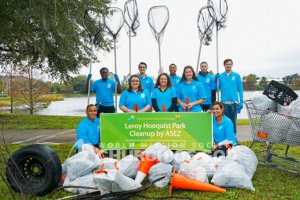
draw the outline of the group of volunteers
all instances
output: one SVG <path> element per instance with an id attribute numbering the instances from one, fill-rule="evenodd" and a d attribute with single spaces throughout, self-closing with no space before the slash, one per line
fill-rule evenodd
<path id="1" fill-rule="evenodd" d="M 152 112 L 153 108 L 157 112 L 210 112 L 214 115 L 213 120 L 213 133 L 215 145 L 212 149 L 216 149 L 219 143 L 226 140 L 231 141 L 233 145 L 237 145 L 236 138 L 236 124 L 237 114 L 243 107 L 243 89 L 241 77 L 238 73 L 232 71 L 233 62 L 232 59 L 225 59 L 223 63 L 226 70 L 222 73 L 214 76 L 208 72 L 208 63 L 203 61 L 200 65 L 200 70 L 197 75 L 192 66 L 185 66 L 181 78 L 176 73 L 178 67 L 174 64 L 169 64 L 169 70 L 170 74 L 164 73 L 160 73 L 155 84 L 152 78 L 146 74 L 147 66 L 146 62 L 140 62 L 138 66 L 139 74 L 135 74 L 131 75 L 128 81 L 128 88 L 121 93 L 121 89 L 120 81 L 118 75 L 114 73 L 114 80 L 108 78 L 109 70 L 106 68 L 100 68 L 101 79 L 97 80 L 91 85 L 90 90 L 96 94 L 96 105 L 88 105 L 86 111 L 87 117 L 81 121 L 77 129 L 77 141 L 81 140 L 84 143 L 90 143 L 98 148 L 99 144 L 99 117 L 100 113 L 114 113 L 115 111 L 113 95 L 117 88 L 117 93 L 122 95 L 120 96 L 119 109 L 126 113 L 139 112 Z M 220 102 L 216 100 L 216 92 L 218 88 L 221 93 L 221 97 Z M 90 73 L 87 81 L 92 78 Z"/>

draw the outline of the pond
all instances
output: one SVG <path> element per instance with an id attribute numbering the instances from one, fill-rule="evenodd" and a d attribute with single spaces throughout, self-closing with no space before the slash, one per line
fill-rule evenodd
<path id="1" fill-rule="evenodd" d="M 85 108 L 87 104 L 87 97 L 77 97 L 75 98 L 65 98 L 65 100 L 64 101 L 60 101 L 52 102 L 47 109 L 43 109 L 35 114 L 46 115 L 55 115 L 76 116 L 85 116 Z M 246 107 L 245 109 L 245 105 L 240 114 L 238 114 L 238 119 L 247 119 L 248 117 Z M 251 98 L 251 97 L 254 92 L 252 91 L 245 91 L 244 94 L 244 100 L 247 100 Z M 95 103 L 95 97 L 91 97 L 90 102 L 91 103 Z M 117 112 L 122 114 L 122 111 L 118 108 Z M 296 91 L 296 92 L 300 97 L 300 91 Z M 118 103 L 119 101 L 119 95 L 118 97 Z"/>

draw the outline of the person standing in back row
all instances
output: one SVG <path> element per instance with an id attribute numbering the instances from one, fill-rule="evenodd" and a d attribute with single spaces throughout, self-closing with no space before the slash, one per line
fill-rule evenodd
<path id="1" fill-rule="evenodd" d="M 153 89 L 154 89 L 154 83 L 153 79 L 149 76 L 146 75 L 147 65 L 145 62 L 140 62 L 140 64 L 138 66 L 139 72 L 139 76 L 141 83 L 142 88 L 146 90 L 151 94 Z"/>
<path id="2" fill-rule="evenodd" d="M 240 112 L 243 107 L 243 87 L 241 78 L 239 74 L 235 72 L 232 71 L 233 62 L 232 59 L 225 59 L 223 63 L 226 71 L 219 75 L 217 73 L 216 78 L 219 78 L 219 87 L 221 91 L 221 101 L 224 105 L 224 112 L 227 117 L 233 122 L 234 130 L 235 135 L 236 133 L 236 127 L 237 113 Z"/>
<path id="3" fill-rule="evenodd" d="M 109 79 L 108 76 L 109 71 L 108 68 L 104 67 L 100 69 L 100 71 L 101 79 L 100 79 L 96 81 L 92 84 L 90 90 L 96 94 L 97 118 L 98 117 L 99 118 L 100 113 L 115 113 L 114 100 L 113 96 L 116 88 L 116 84 L 114 80 Z M 117 83 L 117 93 L 120 94 L 121 92 L 121 87 L 119 77 L 115 73 L 114 77 Z M 89 74 L 88 77 L 87 85 L 92 76 L 92 74 Z"/>
<path id="4" fill-rule="evenodd" d="M 211 75 L 208 71 L 208 63 L 204 61 L 200 63 L 200 71 L 197 76 L 198 79 L 202 85 L 204 89 L 206 96 L 206 101 L 200 104 L 200 107 L 201 105 L 203 111 L 206 111 L 210 109 L 212 104 L 216 99 L 215 83 L 215 79 L 213 75 Z"/>
<path id="5" fill-rule="evenodd" d="M 202 110 L 200 104 L 204 102 L 206 98 L 204 90 L 202 85 L 198 80 L 195 73 L 193 68 L 190 66 L 186 66 L 184 69 L 181 80 L 178 86 L 177 99 L 177 100 L 180 105 L 179 111 L 182 112 L 201 112 Z"/>
<path id="6" fill-rule="evenodd" d="M 177 94 L 177 87 L 181 79 L 176 73 L 177 71 L 177 66 L 173 63 L 169 65 L 170 79 L 174 88 Z M 174 110 L 175 112 L 179 112 L 179 108 L 180 104 L 179 106 L 178 102 Z"/>

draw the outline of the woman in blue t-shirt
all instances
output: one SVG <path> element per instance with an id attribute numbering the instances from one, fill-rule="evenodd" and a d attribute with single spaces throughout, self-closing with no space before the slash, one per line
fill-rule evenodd
<path id="1" fill-rule="evenodd" d="M 151 101 L 151 97 L 148 91 L 143 89 L 141 85 L 139 77 L 136 75 L 131 75 L 129 81 L 129 88 L 126 90 L 121 94 L 119 106 L 122 111 L 127 113 L 130 112 L 147 112 L 151 107 L 152 106 Z"/>
<path id="2" fill-rule="evenodd" d="M 212 147 L 212 151 L 213 151 L 217 148 L 224 145 L 231 144 L 234 146 L 238 145 L 237 144 L 236 140 L 236 136 L 234 132 L 233 124 L 231 120 L 223 114 L 224 112 L 224 104 L 220 102 L 217 101 L 213 103 L 212 107 L 212 111 L 208 111 L 208 112 L 212 112 L 213 116 L 213 133 L 214 141 L 215 145 Z"/>
<path id="3" fill-rule="evenodd" d="M 152 105 L 155 111 L 158 112 L 167 112 L 165 111 L 171 112 L 175 109 L 177 102 L 176 92 L 174 88 L 172 87 L 172 83 L 169 76 L 165 73 L 163 73 L 158 76 L 155 86 L 154 90 L 152 92 Z"/>
<path id="4" fill-rule="evenodd" d="M 179 111 L 182 112 L 198 112 L 202 111 L 200 104 L 204 102 L 206 97 L 202 84 L 199 82 L 193 69 L 191 66 L 186 66 L 184 69 L 179 85 L 178 83 L 177 92 L 177 100 L 180 106 Z"/>

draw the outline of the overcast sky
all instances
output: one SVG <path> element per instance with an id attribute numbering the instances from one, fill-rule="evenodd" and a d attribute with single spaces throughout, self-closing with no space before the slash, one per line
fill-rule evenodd
<path id="1" fill-rule="evenodd" d="M 296 0 L 229 0 L 228 3 L 229 8 L 228 13 L 227 27 L 219 31 L 219 48 L 220 72 L 224 72 L 223 61 L 226 58 L 232 58 L 234 62 L 233 70 L 243 75 L 247 75 L 253 73 L 259 76 L 269 76 L 280 77 L 295 73 L 300 73 L 300 15 L 299 11 L 300 7 L 300 1 Z M 175 63 L 178 67 L 178 75 L 181 76 L 184 66 L 189 65 L 196 67 L 198 50 L 200 41 L 199 40 L 197 26 L 197 17 L 199 9 L 206 4 L 208 0 L 137 0 L 139 15 L 140 26 L 137 32 L 137 36 L 132 38 L 132 73 L 138 72 L 137 67 L 139 62 L 144 60 L 148 65 L 147 75 L 157 76 L 159 63 L 158 60 L 158 48 L 157 43 L 152 34 L 147 19 L 148 11 L 152 6 L 161 5 L 166 5 L 169 9 L 169 22 L 166 28 L 161 46 L 162 64 L 166 72 L 170 63 Z M 117 41 L 117 52 L 118 74 L 122 76 L 129 73 L 128 42 L 128 37 L 124 26 Z M 110 71 L 114 71 L 114 60 L 113 51 L 109 53 L 98 52 L 101 63 L 94 63 L 92 70 L 94 80 L 100 78 L 99 71 L 100 67 L 108 67 Z M 210 69 L 216 72 L 216 38 L 214 33 L 212 43 L 208 46 L 202 46 L 201 61 L 208 61 Z M 112 5 L 123 9 L 126 0 L 115 0 Z M 88 68 L 81 69 L 81 74 L 88 74 Z"/>

